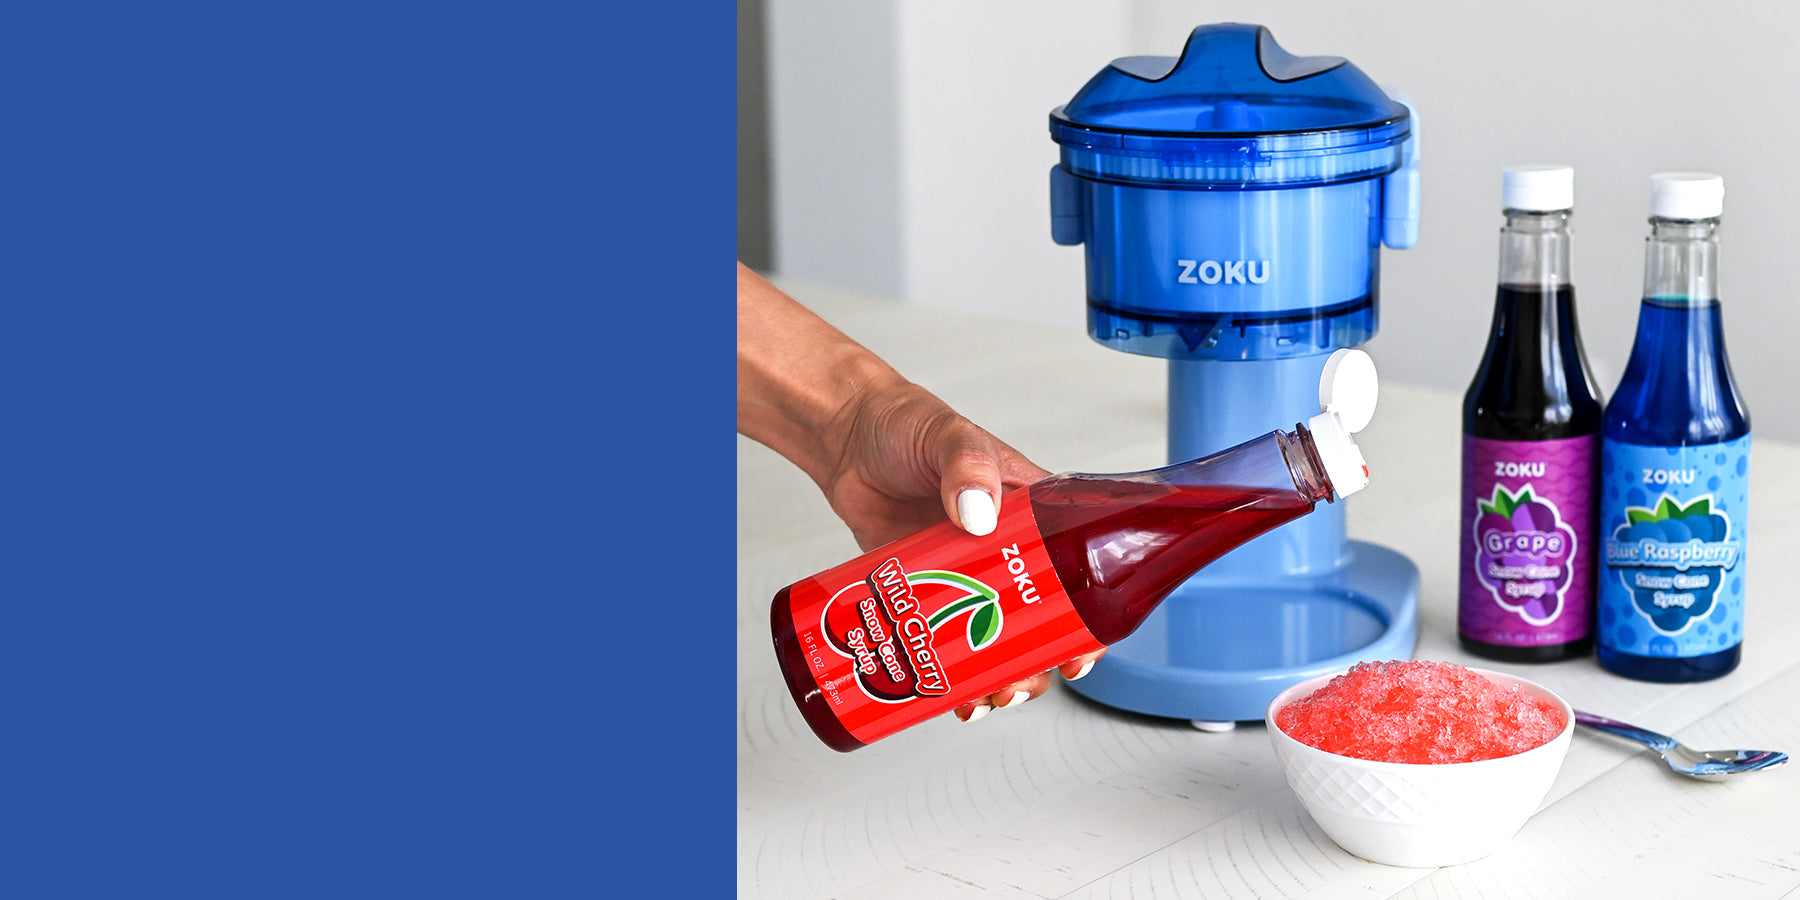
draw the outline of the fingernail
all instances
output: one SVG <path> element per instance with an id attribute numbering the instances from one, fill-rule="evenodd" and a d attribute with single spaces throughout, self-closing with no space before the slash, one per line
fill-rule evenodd
<path id="1" fill-rule="evenodd" d="M 974 535 L 987 535 L 995 529 L 997 522 L 997 513 L 993 499 L 985 490 L 971 488 L 961 491 L 957 498 L 957 509 L 963 528 Z"/>
<path id="2" fill-rule="evenodd" d="M 969 723 L 975 722 L 988 714 L 992 707 L 984 704 L 974 707 L 964 722 Z"/>
<path id="3" fill-rule="evenodd" d="M 1029 699 L 1030 695 L 1028 691 L 1017 691 L 1008 699 L 1006 703 L 1000 705 L 1000 708 L 1011 708 Z"/>
<path id="4" fill-rule="evenodd" d="M 1092 659 L 1083 664 L 1079 670 L 1072 676 L 1067 679 L 1070 681 L 1079 680 L 1091 671 L 1095 662 Z"/>

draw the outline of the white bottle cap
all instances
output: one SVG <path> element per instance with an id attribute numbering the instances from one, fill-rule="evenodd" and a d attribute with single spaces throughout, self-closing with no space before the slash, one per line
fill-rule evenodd
<path id="1" fill-rule="evenodd" d="M 1685 220 L 1694 220 L 1714 218 L 1721 216 L 1724 190 L 1722 177 L 1714 174 L 1695 172 L 1666 172 L 1651 175 L 1650 209 L 1652 217 Z"/>
<path id="2" fill-rule="evenodd" d="M 1504 208 L 1531 211 L 1555 211 L 1572 209 L 1574 173 L 1573 167 L 1565 165 L 1525 165 L 1506 168 L 1503 173 L 1502 204 Z"/>
<path id="3" fill-rule="evenodd" d="M 1307 424 L 1316 450 L 1333 488 L 1340 499 L 1359 491 L 1368 484 L 1369 476 L 1366 462 L 1339 415 L 1334 412 L 1325 412 L 1310 418 Z"/>
<path id="4" fill-rule="evenodd" d="M 1319 388 L 1319 401 L 1322 412 L 1336 412 L 1342 419 L 1347 432 L 1353 433 L 1361 431 L 1371 421 L 1378 399 L 1379 387 L 1376 369 L 1371 357 L 1361 349 L 1339 349 L 1329 356 L 1322 371 Z"/>
<path id="5" fill-rule="evenodd" d="M 1356 349 L 1338 349 L 1328 359 L 1321 376 L 1319 395 L 1322 412 L 1307 422 L 1316 450 L 1335 491 L 1340 499 L 1361 490 L 1369 481 L 1367 465 L 1351 435 L 1367 426 L 1372 417 L 1378 398 L 1378 378 L 1373 362 L 1366 352 Z"/>

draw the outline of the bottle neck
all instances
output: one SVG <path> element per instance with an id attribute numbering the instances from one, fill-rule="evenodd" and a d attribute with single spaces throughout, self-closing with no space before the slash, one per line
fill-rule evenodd
<path id="1" fill-rule="evenodd" d="M 1313 503 L 1333 498 L 1334 488 L 1312 436 L 1311 431 L 1303 426 L 1297 426 L 1293 432 L 1275 431 L 1275 436 L 1293 478 L 1295 489 Z"/>
<path id="2" fill-rule="evenodd" d="M 1505 209 L 1505 222 L 1501 230 L 1499 280 L 1500 285 L 1522 288 L 1553 288 L 1571 284 L 1570 210 L 1540 211 Z"/>
<path id="3" fill-rule="evenodd" d="M 1669 302 L 1696 302 L 1715 301 L 1719 298 L 1718 243 L 1719 219 L 1679 220 L 1652 217 L 1646 252 L 1644 298 Z"/>

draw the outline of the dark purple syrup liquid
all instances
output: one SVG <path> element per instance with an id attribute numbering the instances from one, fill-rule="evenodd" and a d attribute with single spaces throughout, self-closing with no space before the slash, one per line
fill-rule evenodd
<path id="1" fill-rule="evenodd" d="M 1603 408 L 1586 365 L 1576 321 L 1573 286 L 1565 285 L 1550 289 L 1501 285 L 1498 289 L 1489 346 L 1463 401 L 1463 433 L 1479 438 L 1512 441 L 1544 441 L 1598 435 L 1603 425 Z M 1484 658 L 1513 662 L 1547 662 L 1588 655 L 1595 644 L 1592 635 L 1556 645 L 1516 646 L 1488 643 L 1458 632 L 1462 648 Z M 1586 523 L 1585 540 L 1594 533 L 1593 523 Z"/>

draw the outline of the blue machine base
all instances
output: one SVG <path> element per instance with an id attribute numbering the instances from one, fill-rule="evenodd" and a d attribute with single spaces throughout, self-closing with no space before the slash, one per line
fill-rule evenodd
<path id="1" fill-rule="evenodd" d="M 1207 722 L 1261 721 L 1274 695 L 1301 680 L 1342 670 L 1359 662 L 1411 658 L 1417 645 L 1418 566 L 1394 550 L 1365 542 L 1348 541 L 1348 564 L 1327 574 L 1258 580 L 1239 584 L 1198 576 L 1176 589 L 1131 636 L 1113 645 L 1084 679 L 1067 683 L 1071 689 L 1104 705 L 1145 714 Z"/>

